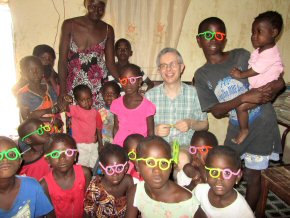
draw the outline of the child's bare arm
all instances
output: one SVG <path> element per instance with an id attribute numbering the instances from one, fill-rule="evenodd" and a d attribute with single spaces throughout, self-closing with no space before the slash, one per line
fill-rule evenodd
<path id="1" fill-rule="evenodd" d="M 113 136 L 114 138 L 119 128 L 119 123 L 118 118 L 115 114 L 114 116 L 114 121 L 113 132 Z"/>
<path id="2" fill-rule="evenodd" d="M 148 117 L 147 118 L 147 135 L 150 136 L 154 134 L 154 117 L 153 115 Z"/>
<path id="3" fill-rule="evenodd" d="M 98 129 L 96 130 L 98 145 L 98 151 L 100 154 L 101 149 L 103 148 L 102 133 L 102 129 Z"/>
<path id="4" fill-rule="evenodd" d="M 127 193 L 127 207 L 126 211 L 125 218 L 137 218 L 138 214 L 138 210 L 137 208 L 133 206 L 134 200 L 136 189 L 136 185 L 132 187 L 131 187 Z"/>
<path id="5" fill-rule="evenodd" d="M 256 72 L 251 68 L 245 71 L 241 71 L 236 68 L 233 68 L 230 73 L 231 76 L 236 79 L 243 79 L 251 77 L 258 75 L 258 73 Z"/>
<path id="6" fill-rule="evenodd" d="M 200 206 L 199 207 L 194 216 L 194 218 L 207 218 L 206 214 L 204 212 Z"/>

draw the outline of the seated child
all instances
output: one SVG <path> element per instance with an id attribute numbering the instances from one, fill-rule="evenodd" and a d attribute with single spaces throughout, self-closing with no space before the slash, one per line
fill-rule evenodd
<path id="1" fill-rule="evenodd" d="M 54 217 L 54 213 L 53 208 L 50 202 L 39 183 L 35 179 L 28 177 L 16 176 L 16 172 L 17 172 L 21 164 L 21 155 L 14 141 L 4 136 L 0 136 L 0 204 L 0 217 L 41 217 L 47 215 L 47 217 Z"/>
<path id="2" fill-rule="evenodd" d="M 57 94 L 58 96 L 59 92 L 59 82 L 58 75 L 53 69 L 56 57 L 56 55 L 54 49 L 48 45 L 44 44 L 42 44 L 34 47 L 33 52 L 33 56 L 35 56 L 39 58 L 42 63 L 44 67 L 44 78 L 47 84 L 49 84 L 54 90 Z"/>
<path id="3" fill-rule="evenodd" d="M 79 154 L 78 159 L 78 164 L 88 167 L 93 169 L 99 156 L 98 153 L 102 147 L 97 145 L 102 145 L 102 138 L 101 134 L 102 130 L 102 122 L 101 117 L 99 113 L 96 109 L 92 107 L 93 103 L 93 98 L 91 90 L 88 86 L 84 85 L 77 85 L 73 90 L 73 94 L 77 105 L 69 105 L 67 114 L 71 119 L 72 136 L 76 141 Z M 67 99 L 71 101 L 73 99 Z"/>
<path id="4" fill-rule="evenodd" d="M 136 133 L 140 134 L 144 136 L 149 136 L 154 134 L 154 116 L 156 109 L 155 105 L 150 101 L 146 98 L 141 95 L 138 90 L 142 82 L 142 77 L 141 70 L 138 66 L 133 64 L 129 64 L 122 68 L 120 75 L 120 83 L 121 83 L 125 93 L 125 95 L 120 97 L 116 99 L 112 102 L 110 110 L 114 115 L 114 127 L 113 132 L 114 138 L 113 142 L 117 145 L 122 146 L 125 139 L 128 135 Z"/>
<path id="5" fill-rule="evenodd" d="M 251 57 L 249 61 L 249 69 L 243 72 L 236 68 L 232 68 L 231 74 L 234 78 L 239 79 L 243 79 L 247 78 L 250 84 L 250 88 L 258 88 L 265 85 L 270 82 L 278 79 L 283 71 L 283 66 L 280 52 L 276 44 L 282 29 L 283 25 L 283 21 L 282 17 L 278 12 L 274 11 L 268 11 L 258 15 L 254 20 L 252 27 L 252 32 L 251 39 L 253 46 L 256 50 L 252 52 Z M 236 108 L 238 122 L 239 120 L 240 131 L 236 138 L 232 140 L 234 143 L 241 144 L 245 140 L 249 133 L 248 121 L 249 119 L 248 110 L 256 107 L 258 105 L 249 103 L 245 103 Z"/>
<path id="6" fill-rule="evenodd" d="M 43 156 L 44 154 L 45 147 L 47 147 L 47 143 L 50 138 L 49 130 L 50 132 L 50 126 L 45 124 L 38 119 L 33 118 L 29 118 L 19 125 L 18 129 L 18 133 L 21 141 L 30 147 L 30 148 L 23 152 L 22 156 L 23 160 L 23 163 L 20 169 L 19 175 L 24 175 L 32 177 L 39 180 L 51 171 L 51 169 L 48 163 Z"/>
<path id="7" fill-rule="evenodd" d="M 52 124 L 51 132 L 58 132 L 62 125 L 62 121 L 54 116 L 59 112 L 57 107 L 54 106 L 57 100 L 57 96 L 52 87 L 47 84 L 40 83 L 42 79 L 44 73 L 42 64 L 40 60 L 36 57 L 32 56 L 26 56 L 20 61 L 20 65 L 22 77 L 26 79 L 27 83 L 23 87 L 18 90 L 17 97 L 18 105 L 20 109 L 21 119 L 25 120 L 29 118 L 37 118 L 41 120 L 47 124 Z"/>
<path id="8" fill-rule="evenodd" d="M 141 141 L 137 148 L 137 167 L 144 181 L 140 182 L 130 189 L 128 195 L 126 218 L 136 218 L 138 214 L 138 210 L 140 211 L 142 217 L 205 217 L 204 212 L 199 208 L 199 203 L 195 196 L 189 191 L 178 185 L 169 179 L 172 168 L 173 158 L 171 154 L 171 146 L 162 138 L 158 136 L 150 136 Z"/>
<path id="9" fill-rule="evenodd" d="M 102 86 L 101 90 L 102 96 L 104 100 L 105 105 L 103 107 L 98 110 L 101 116 L 102 122 L 103 122 L 102 135 L 102 145 L 106 143 L 106 142 L 111 143 L 113 140 L 113 133 L 114 119 L 114 115 L 110 112 L 110 108 L 112 101 L 119 97 L 120 95 L 121 90 L 119 85 L 114 81 L 108 81 Z M 100 148 L 100 143 L 99 146 Z"/>
<path id="10" fill-rule="evenodd" d="M 247 218 L 254 218 L 254 215 L 251 209 L 242 195 L 232 187 L 239 182 L 242 176 L 241 165 L 241 161 L 239 156 L 234 150 L 229 147 L 225 146 L 217 146 L 210 150 L 205 164 L 207 183 L 209 184 L 198 184 L 193 191 L 197 198 L 200 202 L 202 208 L 208 217 L 224 217 Z"/>
<path id="11" fill-rule="evenodd" d="M 125 38 L 121 38 L 115 42 L 115 50 L 116 56 L 118 60 L 116 63 L 116 65 L 119 71 L 125 66 L 129 64 L 129 58 L 132 56 L 133 52 L 131 47 L 131 43 L 126 39 Z M 145 92 L 150 89 L 154 87 L 154 84 L 146 74 L 142 71 L 142 76 L 143 82 L 141 86 L 139 91 L 141 92 Z"/>
<path id="12" fill-rule="evenodd" d="M 85 195 L 84 206 L 85 212 L 87 217 L 109 218 L 120 218 L 124 217 L 126 210 L 126 197 L 128 189 L 133 186 L 133 181 L 130 175 L 126 174 L 129 166 L 128 163 L 128 158 L 123 148 L 117 145 L 108 143 L 100 152 L 99 163 L 102 170 L 103 176 L 96 176 L 90 183 L 87 190 Z"/>
<path id="13" fill-rule="evenodd" d="M 218 146 L 218 142 L 216 137 L 215 136 L 215 135 L 208 131 L 202 130 L 203 131 L 198 131 L 194 132 L 194 133 L 191 140 L 191 145 L 188 150 L 188 151 L 192 156 L 192 161 L 184 166 L 182 172 L 181 170 L 177 176 L 177 180 L 179 185 L 184 186 L 190 190 L 194 190 L 193 189 L 197 184 L 206 182 L 206 171 L 204 167 L 208 152 L 208 151 L 214 147 Z"/>
<path id="14" fill-rule="evenodd" d="M 124 141 L 124 148 L 127 154 L 128 154 L 129 162 L 129 168 L 127 173 L 131 175 L 135 184 L 139 182 L 139 181 L 143 181 L 143 179 L 140 175 L 140 174 L 136 169 L 136 149 L 141 140 L 144 139 L 144 136 L 139 134 L 130 134 Z"/>
<path id="15" fill-rule="evenodd" d="M 48 149 L 45 153 L 45 158 L 49 163 L 53 170 L 40 181 L 40 182 L 45 192 L 50 199 L 55 209 L 56 217 L 77 217 L 81 218 L 84 214 L 84 207 L 83 202 L 86 190 L 89 183 L 91 179 L 91 172 L 88 168 L 74 164 L 76 160 L 77 154 L 76 143 L 72 137 L 66 134 L 60 133 L 51 136 Z"/>

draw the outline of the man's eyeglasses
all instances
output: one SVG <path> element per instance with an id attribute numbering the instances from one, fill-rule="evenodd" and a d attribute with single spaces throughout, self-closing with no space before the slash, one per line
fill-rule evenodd
<path id="1" fill-rule="evenodd" d="M 103 166 L 103 165 L 100 161 L 99 163 L 103 170 L 105 170 L 106 174 L 110 176 L 116 173 L 120 174 L 121 173 L 124 171 L 126 164 L 127 166 L 127 161 L 123 164 L 116 164 L 116 163 L 115 161 L 114 165 Z"/>
<path id="2" fill-rule="evenodd" d="M 162 71 L 164 71 L 168 69 L 166 68 L 175 69 L 181 64 L 176 61 L 174 61 L 168 64 L 164 63 L 163 63 L 159 65 L 159 69 Z"/>
<path id="3" fill-rule="evenodd" d="M 54 159 L 55 159 L 59 158 L 62 153 L 66 153 L 64 154 L 68 157 L 72 157 L 74 154 L 74 153 L 78 151 L 77 149 L 68 149 L 64 150 L 55 150 L 43 156 L 48 157 L 50 157 Z"/>
<path id="4" fill-rule="evenodd" d="M 211 150 L 212 148 L 212 146 L 190 146 L 189 149 L 189 153 L 194 154 L 198 153 L 197 152 L 197 151 L 201 154 L 207 154 L 210 148 Z"/>
<path id="5" fill-rule="evenodd" d="M 21 139 L 21 141 L 23 141 L 30 136 L 34 134 L 43 135 L 45 131 L 46 132 L 50 132 L 51 130 L 51 129 L 50 125 L 40 125 L 40 127 L 36 130 L 28 134 Z"/>
<path id="6" fill-rule="evenodd" d="M 209 171 L 209 175 L 213 178 L 216 179 L 220 177 L 221 172 L 222 172 L 223 178 L 224 179 L 228 180 L 229 179 L 234 175 L 236 176 L 240 174 L 241 169 L 240 169 L 236 172 L 234 172 L 229 169 L 212 168 L 209 168 L 205 166 L 205 169 Z"/>
<path id="7" fill-rule="evenodd" d="M 0 152 L 0 160 L 1 162 L 4 158 L 5 157 L 7 158 L 5 159 L 12 160 L 18 160 L 16 159 L 20 158 L 21 155 L 18 149 L 16 148 L 12 148 L 10 149 L 9 149 L 5 151 Z"/>
<path id="8" fill-rule="evenodd" d="M 135 160 L 140 161 L 145 161 L 146 165 L 151 168 L 153 168 L 157 166 L 157 164 L 159 168 L 164 171 L 169 169 L 170 166 L 173 161 L 173 159 L 168 159 L 170 160 L 163 158 L 161 158 L 157 159 L 152 157 L 149 157 L 145 158 L 139 158 Z"/>
<path id="9" fill-rule="evenodd" d="M 210 40 L 212 40 L 215 36 L 215 38 L 217 41 L 221 41 L 225 38 L 226 34 L 221 32 L 207 31 L 200 33 L 196 36 L 203 36 L 205 39 L 209 41 Z"/>
<path id="10" fill-rule="evenodd" d="M 142 78 L 142 76 L 138 76 L 136 77 L 125 77 L 121 79 L 119 79 L 119 83 L 120 82 L 122 86 L 126 86 L 128 83 L 129 80 L 130 84 L 132 84 L 136 83 L 137 79 Z"/>

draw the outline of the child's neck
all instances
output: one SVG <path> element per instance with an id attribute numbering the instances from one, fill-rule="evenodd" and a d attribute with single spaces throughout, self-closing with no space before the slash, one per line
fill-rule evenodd
<path id="1" fill-rule="evenodd" d="M 137 92 L 135 93 L 129 94 L 125 94 L 123 98 L 123 102 L 126 108 L 130 109 L 134 109 L 138 107 L 141 103 L 143 99 L 142 95 Z"/>
<path id="2" fill-rule="evenodd" d="M 206 57 L 207 63 L 214 64 L 220 64 L 226 61 L 228 57 L 228 54 L 230 53 L 226 52 L 222 52 L 217 54 L 204 56 Z"/>
<path id="3" fill-rule="evenodd" d="M 64 179 L 62 180 L 70 179 L 70 178 L 75 176 L 75 172 L 74 171 L 73 165 L 72 164 L 71 169 L 70 167 L 67 171 L 63 172 L 55 170 L 53 170 L 53 174 L 56 179 Z"/>
<path id="4" fill-rule="evenodd" d="M 258 49 L 259 53 L 260 53 L 275 46 L 276 45 L 275 42 L 276 41 L 273 42 L 261 47 L 259 47 L 259 51 Z"/>
<path id="5" fill-rule="evenodd" d="M 211 204 L 215 207 L 219 208 L 223 208 L 228 206 L 234 202 L 236 200 L 237 196 L 237 192 L 233 189 L 224 195 L 223 196 L 217 195 L 216 195 L 212 189 L 210 189 L 208 195 L 209 200 Z"/>
<path id="6" fill-rule="evenodd" d="M 16 185 L 16 178 L 14 174 L 12 177 L 4 179 L 0 179 L 0 194 L 3 194 L 8 193 L 12 191 Z"/>
<path id="7" fill-rule="evenodd" d="M 116 64 L 118 68 L 119 69 L 120 69 L 125 66 L 129 64 L 129 60 L 118 60 L 118 62 Z"/>
<path id="8" fill-rule="evenodd" d="M 170 182 L 172 181 L 168 180 L 164 185 L 162 188 L 156 189 L 149 187 L 146 183 L 145 181 L 145 190 L 149 197 L 153 199 L 159 201 L 162 197 L 163 199 L 164 194 L 166 194 L 167 195 L 170 188 L 169 189 L 170 185 Z"/>

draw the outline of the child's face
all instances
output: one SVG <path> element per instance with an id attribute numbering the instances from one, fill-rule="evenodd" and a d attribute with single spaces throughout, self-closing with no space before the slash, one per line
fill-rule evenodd
<path id="1" fill-rule="evenodd" d="M 113 87 L 108 86 L 108 87 L 104 89 L 103 94 L 103 98 L 106 106 L 109 107 L 111 106 L 112 101 L 116 99 L 117 97 L 118 99 L 118 95 L 115 91 Z"/>
<path id="2" fill-rule="evenodd" d="M 39 57 L 41 61 L 44 66 L 49 65 L 52 67 L 54 66 L 54 62 L 55 60 L 51 54 L 47 52 L 44 52 L 44 53 L 39 56 Z"/>
<path id="3" fill-rule="evenodd" d="M 214 36 L 213 39 L 209 40 L 205 39 L 206 38 L 202 35 L 196 37 L 198 45 L 203 50 L 204 54 L 206 57 L 222 53 L 226 43 L 226 36 L 224 36 L 223 40 L 216 40 Z M 210 24 L 205 24 L 201 31 L 203 32 L 208 31 L 216 32 L 220 32 L 224 33 L 224 31 L 222 27 L 218 24 L 217 23 L 214 23 Z"/>
<path id="4" fill-rule="evenodd" d="M 142 82 L 142 78 L 135 78 L 139 76 L 138 75 L 130 69 L 127 69 L 121 73 L 120 80 L 125 79 L 127 78 L 128 80 L 126 84 L 122 86 L 124 90 L 125 94 L 131 94 L 138 93 L 139 87 L 140 87 Z M 130 77 L 132 81 L 133 79 L 133 82 L 130 81 Z"/>
<path id="5" fill-rule="evenodd" d="M 210 146 L 206 139 L 200 137 L 193 139 L 191 146 L 194 146 L 201 149 L 196 149 L 196 153 L 194 154 L 192 154 L 193 160 L 193 161 L 197 159 L 201 162 L 202 165 L 205 165 L 206 157 L 207 159 L 208 151 L 211 149 L 208 147 L 204 147 L 206 146 Z"/>
<path id="6" fill-rule="evenodd" d="M 114 155 L 110 155 L 107 161 L 107 163 L 102 163 L 102 164 L 105 168 L 109 166 L 111 166 L 115 169 L 114 165 L 115 166 L 119 164 L 122 164 L 124 167 L 123 171 L 119 172 L 115 172 L 111 175 L 107 175 L 109 174 L 101 167 L 102 172 L 104 175 L 104 177 L 105 181 L 112 185 L 119 185 L 124 177 L 128 169 L 129 164 L 128 163 L 124 166 L 125 163 L 127 163 L 120 158 Z"/>
<path id="7" fill-rule="evenodd" d="M 43 148 L 45 144 L 49 141 L 50 135 L 49 131 L 46 131 L 46 127 L 43 122 L 40 122 L 36 123 L 31 123 L 26 134 L 26 135 L 30 134 L 32 134 L 23 141 L 32 147 L 33 145 L 33 149 L 36 151 L 43 151 Z"/>
<path id="8" fill-rule="evenodd" d="M 178 55 L 172 52 L 170 52 L 165 54 L 160 57 L 160 65 L 158 66 L 158 70 L 163 80 L 168 84 L 172 84 L 177 82 L 181 80 L 180 79 L 184 69 L 184 64 L 180 64 L 178 61 Z"/>
<path id="9" fill-rule="evenodd" d="M 234 184 L 240 180 L 242 175 L 240 172 L 239 175 L 231 175 L 230 179 L 225 179 L 223 175 L 223 172 L 220 172 L 220 174 L 218 178 L 214 178 L 210 175 L 210 171 L 206 169 L 206 175 L 208 183 L 210 186 L 213 194 L 217 196 L 221 196 L 225 199 L 228 199 L 231 195 L 235 193 L 234 189 L 233 188 Z M 239 169 L 238 169 L 234 167 L 233 166 L 232 160 L 228 157 L 224 155 L 213 155 L 207 166 L 209 168 L 230 169 L 232 172 L 236 173 Z M 215 175 L 217 174 L 215 172 L 211 172 Z"/>
<path id="10" fill-rule="evenodd" d="M 77 104 L 82 108 L 86 110 L 90 110 L 92 106 L 93 102 L 92 95 L 90 91 L 86 90 L 82 91 L 81 90 L 78 94 L 78 98 L 76 100 Z"/>
<path id="11" fill-rule="evenodd" d="M 269 22 L 265 21 L 255 21 L 252 25 L 252 31 L 251 40 L 254 48 L 260 48 L 273 43 L 275 42 L 275 38 L 277 34 L 277 30 L 275 28 L 274 30 L 272 26 Z"/>
<path id="12" fill-rule="evenodd" d="M 21 163 L 21 159 L 20 155 L 16 160 L 10 160 L 5 156 L 8 155 L 14 158 L 17 154 L 13 151 L 11 151 L 8 153 L 6 152 L 10 149 L 16 148 L 15 144 L 14 146 L 10 141 L 5 140 L 1 140 L 0 143 L 0 156 L 2 160 L 0 160 L 0 179 L 6 179 L 11 177 L 15 175 L 19 168 Z"/>
<path id="13" fill-rule="evenodd" d="M 122 60 L 123 61 L 128 61 L 129 59 L 132 55 L 132 51 L 128 44 L 129 43 L 127 43 L 123 41 L 121 41 L 118 45 L 116 52 L 116 56 L 118 59 L 118 61 Z"/>
<path id="14" fill-rule="evenodd" d="M 27 79 L 29 82 L 30 83 L 40 84 L 43 77 L 44 72 L 43 71 L 43 67 L 39 65 L 39 64 L 32 61 L 30 61 L 29 63 L 28 61 L 27 70 L 26 68 L 27 72 L 25 74 Z"/>
<path id="15" fill-rule="evenodd" d="M 51 144 L 51 146 L 47 152 L 45 156 L 52 168 L 57 171 L 62 172 L 67 172 L 73 165 L 76 160 L 77 152 L 76 148 L 72 145 L 66 140 L 64 140 L 60 142 L 55 142 Z"/>
<path id="16" fill-rule="evenodd" d="M 154 160 L 150 160 L 138 160 L 137 162 L 137 166 L 138 170 L 146 183 L 149 187 L 155 189 L 159 189 L 163 187 L 168 181 L 172 168 L 172 164 L 165 170 L 160 168 L 160 164 L 163 167 L 167 167 L 167 163 L 158 161 L 156 164 L 156 166 L 154 166 Z M 138 159 L 141 158 L 145 158 L 143 159 L 149 158 L 162 159 L 170 160 L 172 155 L 168 154 L 168 152 L 164 147 L 164 145 L 157 141 L 152 141 L 146 145 L 146 149 L 143 149 L 142 154 Z M 151 167 L 146 164 L 148 164 L 153 165 L 154 167 Z"/>

